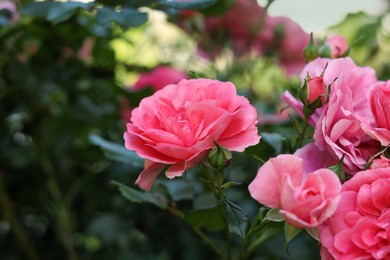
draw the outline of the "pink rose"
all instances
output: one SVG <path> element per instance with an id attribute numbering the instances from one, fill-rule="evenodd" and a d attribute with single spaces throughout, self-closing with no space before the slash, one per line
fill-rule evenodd
<path id="1" fill-rule="evenodd" d="M 187 74 L 181 71 L 179 71 L 169 66 L 162 66 L 154 68 L 151 72 L 142 73 L 138 79 L 133 86 L 133 89 L 139 90 L 143 89 L 149 86 L 155 90 L 159 90 L 165 87 L 166 85 L 178 83 L 180 80 L 188 78 Z"/>
<path id="2" fill-rule="evenodd" d="M 127 130 L 124 135 L 126 149 L 133 150 L 141 157 L 146 159 L 145 170 L 141 173 L 136 182 L 142 189 L 149 190 L 153 182 L 165 165 L 170 165 L 165 173 L 168 178 L 172 178 L 182 175 L 184 171 L 196 165 L 204 159 L 210 148 L 214 147 L 214 141 L 231 151 L 243 151 L 246 147 L 257 144 L 260 139 L 257 128 L 257 114 L 255 109 L 246 98 L 237 95 L 235 87 L 232 83 L 206 79 L 195 79 L 191 80 L 183 80 L 176 84 L 169 85 L 141 101 L 140 105 L 132 111 L 131 122 L 127 124 Z"/>
<path id="3" fill-rule="evenodd" d="M 375 169 L 357 173 L 354 177 L 343 184 L 340 202 L 335 214 L 327 220 L 324 224 L 319 226 L 320 238 L 322 245 L 321 255 L 323 259 L 390 259 L 390 173 L 390 169 Z"/>
<path id="4" fill-rule="evenodd" d="M 382 146 L 386 146 L 390 145 L 390 81 L 386 81 L 388 82 L 383 82 L 374 87 L 370 95 L 369 101 L 371 109 L 375 122 L 372 126 L 367 129 L 368 134 L 375 139 L 381 142 Z"/>
<path id="5" fill-rule="evenodd" d="M 332 58 L 337 58 L 341 57 L 347 52 L 349 47 L 345 39 L 342 35 L 333 35 L 326 40 L 326 44 L 328 44 L 331 48 L 331 52 Z"/>
<path id="6" fill-rule="evenodd" d="M 299 228 L 308 228 L 315 227 L 322 223 L 334 213 L 337 207 L 341 185 L 337 176 L 331 171 L 327 169 L 321 169 L 311 173 L 304 175 L 303 170 L 303 160 L 295 155 L 289 155 L 280 155 L 267 161 L 258 171 L 257 175 L 249 186 L 249 190 L 252 197 L 260 203 L 272 208 L 280 208 L 280 212 L 284 217 L 288 223 Z"/>
<path id="7" fill-rule="evenodd" d="M 369 126 L 374 124 L 373 114 L 370 109 L 368 100 L 369 94 L 374 87 L 377 81 L 374 70 L 368 67 L 358 67 L 349 57 L 331 60 L 329 59 L 317 59 L 307 65 L 301 73 L 301 79 L 305 78 L 308 74 L 312 77 L 319 77 L 323 72 L 323 80 L 326 85 L 332 84 L 328 103 L 316 110 L 314 114 L 309 118 L 309 122 L 315 129 L 314 138 L 315 144 L 319 150 L 326 152 L 335 160 L 337 161 L 344 157 L 343 162 L 345 172 L 352 174 L 363 169 L 366 163 L 378 150 L 380 143 L 368 137 L 366 133 Z M 282 99 L 294 109 L 299 115 L 303 117 L 303 104 L 294 98 L 289 92 L 283 94 Z M 325 71 L 324 70 L 327 63 L 328 65 Z"/>
<path id="8" fill-rule="evenodd" d="M 376 159 L 374 159 L 370 167 L 370 169 L 388 168 L 390 168 L 390 159 L 385 157 L 386 156 L 381 155 L 380 158 Z"/>
<path id="9" fill-rule="evenodd" d="M 368 67 L 364 68 L 356 66 L 350 58 L 343 58 L 329 61 L 324 77 L 325 82 L 328 73 L 339 78 L 332 84 L 328 104 L 324 106 L 321 116 L 316 124 L 314 137 L 315 143 L 320 150 L 326 150 L 334 158 L 339 160 L 343 158 L 343 167 L 346 172 L 353 175 L 355 173 L 363 169 L 366 163 L 378 150 L 380 143 L 368 137 L 365 131 L 365 125 L 373 121 L 373 116 L 368 105 L 368 97 L 371 90 L 377 81 L 374 70 Z"/>
<path id="10" fill-rule="evenodd" d="M 293 75 L 297 74 L 302 70 L 306 63 L 303 52 L 304 49 L 309 42 L 311 36 L 303 30 L 301 26 L 289 18 L 284 16 L 277 16 L 275 17 L 267 17 L 266 25 L 272 28 L 274 33 L 274 37 L 270 46 L 267 46 L 274 48 L 274 46 L 278 46 L 277 50 L 281 65 L 285 68 L 286 73 L 289 75 Z M 259 37 L 264 37 L 264 32 L 261 32 Z M 277 34 L 278 30 L 280 35 Z"/>

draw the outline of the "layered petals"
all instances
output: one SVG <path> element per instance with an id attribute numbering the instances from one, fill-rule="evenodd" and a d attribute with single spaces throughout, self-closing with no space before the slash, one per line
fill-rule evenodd
<path id="1" fill-rule="evenodd" d="M 158 91 L 154 95 L 142 100 L 139 106 L 132 111 L 131 122 L 127 124 L 127 130 L 124 134 L 125 146 L 128 150 L 133 150 L 140 156 L 156 164 L 145 168 L 137 182 L 142 187 L 150 188 L 151 183 L 156 177 L 156 171 L 162 169 L 156 165 L 169 165 L 165 173 L 168 178 L 180 176 L 188 169 L 193 167 L 204 159 L 210 148 L 215 147 L 214 141 L 231 151 L 243 151 L 246 147 L 257 144 L 260 139 L 257 129 L 257 114 L 255 108 L 243 97 L 237 95 L 235 87 L 232 83 L 206 79 L 197 79 L 193 80 L 183 80 L 176 84 L 169 85 Z"/>

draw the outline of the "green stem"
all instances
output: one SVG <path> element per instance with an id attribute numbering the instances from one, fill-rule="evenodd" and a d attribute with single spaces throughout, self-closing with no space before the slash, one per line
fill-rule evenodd
<path id="1" fill-rule="evenodd" d="M 29 239 L 15 216 L 11 207 L 11 202 L 8 196 L 3 175 L 4 175 L 2 171 L 0 171 L 0 203 L 3 214 L 3 218 L 10 223 L 11 229 L 23 250 L 29 259 L 35 260 L 40 258 L 34 248 L 29 242 Z"/>
<path id="2" fill-rule="evenodd" d="M 266 6 L 264 7 L 260 17 L 259 16 L 259 21 L 258 23 L 250 34 L 248 42 L 246 46 L 250 48 L 253 43 L 253 42 L 259 31 L 260 31 L 263 29 L 265 22 L 266 16 L 268 12 L 268 10 L 271 5 L 275 0 L 268 0 Z"/>
<path id="3" fill-rule="evenodd" d="M 295 151 L 299 148 L 300 148 L 305 138 L 306 130 L 308 126 L 308 117 L 305 117 L 305 119 L 303 125 L 302 130 L 300 134 L 296 144 L 294 148 L 294 152 Z"/>
<path id="4" fill-rule="evenodd" d="M 55 171 L 53 166 L 48 155 L 42 157 L 42 166 L 47 177 L 47 184 L 49 193 L 53 200 L 56 207 L 54 209 L 54 217 L 56 218 L 59 237 L 61 238 L 68 256 L 68 259 L 72 260 L 76 260 L 78 259 L 76 251 L 74 247 L 73 233 L 72 228 L 70 221 L 70 214 L 69 209 L 64 202 L 58 182 L 55 175 Z"/>

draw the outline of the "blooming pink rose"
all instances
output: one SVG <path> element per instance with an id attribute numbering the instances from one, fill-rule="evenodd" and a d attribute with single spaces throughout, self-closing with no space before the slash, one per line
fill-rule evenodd
<path id="1" fill-rule="evenodd" d="M 259 170 L 256 177 L 249 186 L 249 190 L 252 197 L 260 203 L 272 208 L 280 208 L 280 212 L 284 217 L 288 223 L 299 228 L 308 228 L 315 227 L 322 223 L 334 213 L 337 207 L 341 185 L 337 176 L 331 171 L 327 169 L 321 169 L 311 173 L 304 175 L 303 170 L 303 160 L 296 155 L 280 155 L 267 161 Z"/>
<path id="2" fill-rule="evenodd" d="M 319 226 L 320 239 L 322 246 L 321 255 L 323 259 L 390 259 L 390 173 L 390 168 L 363 171 L 358 173 L 351 179 L 344 183 L 342 187 L 340 203 L 334 215 L 329 218 L 325 223 Z"/>
<path id="3" fill-rule="evenodd" d="M 374 159 L 370 167 L 370 169 L 388 168 L 390 168 L 390 159 L 382 155 L 381 154 L 380 158 Z"/>
<path id="4" fill-rule="evenodd" d="M 333 35 L 326 40 L 326 44 L 328 44 L 331 48 L 331 52 L 332 58 L 337 58 L 341 57 L 347 52 L 349 47 L 344 36 L 340 35 Z"/>
<path id="5" fill-rule="evenodd" d="M 373 114 L 370 109 L 368 100 L 369 94 L 374 87 L 377 81 L 374 70 L 368 67 L 358 67 L 349 57 L 331 60 L 327 59 L 317 59 L 307 65 L 301 73 L 301 78 L 306 77 L 308 73 L 311 77 L 320 76 L 323 72 L 323 80 L 326 85 L 332 84 L 328 103 L 316 110 L 314 115 L 309 118 L 309 122 L 315 129 L 314 137 L 315 145 L 322 151 L 327 151 L 333 159 L 338 160 L 344 157 L 343 162 L 345 172 L 352 174 L 363 169 L 366 163 L 378 150 L 380 143 L 368 137 L 366 133 L 369 126 L 374 124 Z M 302 108 L 303 104 L 287 92 L 283 94 L 282 99 L 298 112 L 299 116 L 303 116 Z M 328 65 L 324 73 L 325 64 L 329 64 Z"/>
<path id="6" fill-rule="evenodd" d="M 153 69 L 152 71 L 141 74 L 139 78 L 133 86 L 133 89 L 140 90 L 145 88 L 149 86 L 155 90 L 159 90 L 165 87 L 166 85 L 178 83 L 180 80 L 188 78 L 187 74 L 181 71 L 179 71 L 169 66 L 160 66 Z"/>
<path id="7" fill-rule="evenodd" d="M 325 73 L 335 74 L 336 77 L 338 69 L 338 77 L 331 87 L 331 91 L 328 104 L 324 106 L 321 116 L 316 124 L 314 137 L 315 143 L 320 150 L 327 150 L 332 157 L 340 160 L 344 156 L 343 163 L 344 169 L 348 174 L 353 174 L 363 169 L 368 160 L 378 151 L 379 146 L 379 142 L 373 140 L 367 136 L 364 125 L 368 124 L 373 121 L 373 116 L 368 105 L 368 97 L 371 90 L 377 81 L 374 70 L 368 67 L 364 68 L 356 66 L 350 58 L 331 60 Z"/>
<path id="8" fill-rule="evenodd" d="M 375 120 L 375 123 L 368 127 L 367 132 L 370 136 L 377 140 L 381 142 L 382 146 L 386 146 L 390 145 L 390 81 L 382 82 L 376 85 L 371 92 L 369 100 L 372 113 Z"/>
<path id="9" fill-rule="evenodd" d="M 165 173 L 168 178 L 173 178 L 177 176 L 181 176 L 184 171 L 194 166 L 204 159 L 210 148 L 214 147 L 214 141 L 231 151 L 243 151 L 246 147 L 257 144 L 260 139 L 257 128 L 257 114 L 255 109 L 246 98 L 237 95 L 235 87 L 232 83 L 206 79 L 194 79 L 192 80 L 183 80 L 176 84 L 169 85 L 141 101 L 140 105 L 132 111 L 131 122 L 127 124 L 127 130 L 124 134 L 126 148 L 134 151 L 141 157 L 146 159 L 145 170 L 141 173 L 136 182 L 142 189 L 149 190 L 153 182 L 165 165 L 170 165 Z"/>

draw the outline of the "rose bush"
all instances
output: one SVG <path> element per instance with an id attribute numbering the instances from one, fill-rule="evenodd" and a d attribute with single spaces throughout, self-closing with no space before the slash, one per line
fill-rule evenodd
<path id="1" fill-rule="evenodd" d="M 167 165 L 172 165 L 164 172 L 169 179 L 182 175 L 185 170 L 194 166 L 203 160 L 210 148 L 214 147 L 214 141 L 231 151 L 243 151 L 246 147 L 257 144 L 260 138 L 257 132 L 257 114 L 255 109 L 246 98 L 237 95 L 235 87 L 232 83 L 206 79 L 194 79 L 192 80 L 183 80 L 176 84 L 169 85 L 149 97 L 142 100 L 139 106 L 132 111 L 131 122 L 127 124 L 127 130 L 124 135 L 126 149 L 135 151 L 141 157 L 146 159 L 145 168 L 138 178 L 136 182 L 141 188 L 148 190 L 159 173 Z"/>
<path id="2" fill-rule="evenodd" d="M 322 169 L 304 175 L 303 160 L 296 155 L 285 155 L 280 155 L 267 161 L 259 170 L 255 178 L 249 186 L 249 190 L 252 197 L 260 203 L 272 208 L 279 208 L 282 216 L 292 225 L 299 228 L 308 228 L 315 227 L 322 223 L 334 213 L 337 207 L 339 199 L 339 193 L 341 189 L 341 185 L 339 180 L 333 172 L 327 169 Z"/>
<path id="3" fill-rule="evenodd" d="M 390 255 L 390 211 L 389 207 L 390 203 L 390 171 L 388 168 L 363 171 L 358 173 L 351 179 L 343 184 L 339 206 L 334 215 L 327 220 L 324 224 L 319 227 L 322 248 L 321 253 L 322 259 L 389 259 Z"/>

